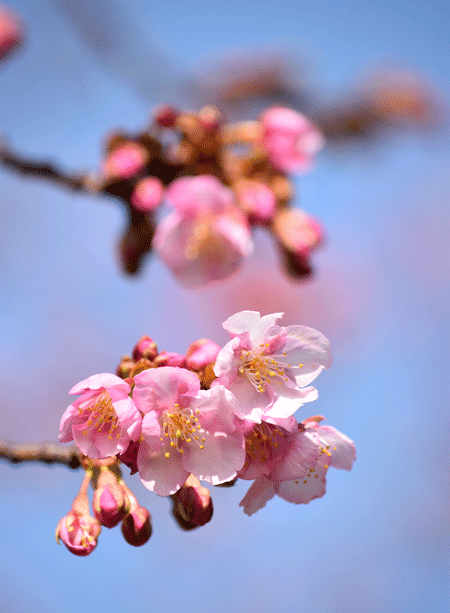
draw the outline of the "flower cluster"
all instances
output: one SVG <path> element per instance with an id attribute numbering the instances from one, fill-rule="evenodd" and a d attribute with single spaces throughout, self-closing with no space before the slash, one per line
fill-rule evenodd
<path id="1" fill-rule="evenodd" d="M 251 515 L 276 494 L 290 502 L 305 503 L 324 494 L 327 469 L 331 466 L 350 470 L 356 455 L 353 441 L 330 426 L 321 425 L 322 417 L 315 416 L 298 423 L 293 415 L 299 407 L 318 398 L 317 390 L 310 385 L 318 375 L 332 364 L 328 340 L 318 331 L 299 325 L 282 327 L 277 324 L 283 313 L 260 316 L 259 312 L 243 311 L 226 320 L 223 326 L 230 336 L 229 342 L 222 348 L 206 338 L 192 343 L 185 355 L 158 351 L 155 342 L 144 336 L 134 348 L 132 356 L 123 356 L 116 375 L 106 373 L 92 376 L 74 387 L 69 393 L 81 395 L 68 408 L 61 419 L 59 440 L 65 442 L 73 439 L 89 462 L 121 461 L 138 474 L 145 487 L 161 496 L 171 496 L 174 502 L 174 514 L 182 527 L 189 529 L 205 523 L 212 517 L 212 505 L 208 491 L 198 483 L 203 481 L 211 485 L 229 484 L 238 478 L 254 481 L 241 503 L 246 514 Z M 112 526 L 124 519 L 128 511 L 114 479 L 109 475 L 97 480 L 94 504 L 96 519 L 104 525 L 111 527 L 100 508 L 115 509 Z"/>
<path id="2" fill-rule="evenodd" d="M 230 277 L 253 251 L 252 228 L 259 225 L 272 233 L 284 259 L 286 271 L 296 278 L 311 274 L 310 254 L 323 240 L 323 231 L 319 224 L 302 211 L 289 207 L 295 188 L 285 173 L 309 171 L 313 165 L 315 156 L 324 143 L 318 128 L 303 115 L 293 110 L 281 107 L 270 108 L 257 120 L 227 125 L 215 107 L 205 107 L 198 113 L 182 113 L 170 106 L 157 108 L 149 130 L 133 136 L 117 132 L 108 139 L 101 174 L 93 183 L 96 189 L 120 197 L 129 209 L 130 223 L 121 243 L 121 255 L 124 268 L 131 273 L 136 272 L 144 254 L 153 249 L 180 282 L 187 287 L 198 287 Z M 171 209 L 166 217 L 158 222 L 156 210 L 164 203 Z"/>

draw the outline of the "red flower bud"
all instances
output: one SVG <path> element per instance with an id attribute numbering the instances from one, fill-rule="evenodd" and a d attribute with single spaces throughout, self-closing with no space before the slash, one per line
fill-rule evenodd
<path id="1" fill-rule="evenodd" d="M 152 532 L 151 516 L 148 510 L 136 504 L 135 506 L 124 519 L 121 527 L 124 538 L 131 545 L 136 546 L 142 546 L 150 539 Z"/>
<path id="2" fill-rule="evenodd" d="M 149 336 L 145 335 L 137 342 L 134 348 L 132 353 L 132 357 L 135 362 L 138 362 L 140 359 L 145 358 L 151 361 L 158 355 L 158 352 L 156 344 Z"/>
<path id="3" fill-rule="evenodd" d="M 209 491 L 208 489 L 200 485 L 198 479 L 191 474 L 184 485 L 172 496 L 173 504 L 173 515 L 182 529 L 189 530 L 205 525 L 211 520 L 213 512 L 213 506 Z"/>
<path id="4" fill-rule="evenodd" d="M 176 110 L 173 106 L 167 105 L 160 105 L 155 111 L 153 115 L 155 123 L 160 127 L 169 128 L 174 126 L 179 115 L 179 111 Z"/>

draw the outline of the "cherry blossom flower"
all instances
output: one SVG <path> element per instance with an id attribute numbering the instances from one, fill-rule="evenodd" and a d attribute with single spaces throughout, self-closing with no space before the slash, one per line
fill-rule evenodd
<path id="1" fill-rule="evenodd" d="M 221 183 L 216 177 L 209 175 L 200 175 L 193 177 L 182 177 L 173 181 L 166 190 L 165 196 L 169 204 L 181 214 L 193 214 L 195 215 L 208 213 L 215 214 L 221 214 L 225 212 L 234 205 L 234 199 L 232 191 Z"/>
<path id="2" fill-rule="evenodd" d="M 197 287 L 229 277 L 238 269 L 243 259 L 252 253 L 253 246 L 247 218 L 233 203 L 232 192 L 221 184 L 215 177 L 204 175 L 196 177 L 186 177 L 175 180 L 166 190 L 166 196 L 170 204 L 176 209 L 158 224 L 153 241 L 153 247 L 161 258 L 181 283 L 187 287 Z"/>
<path id="3" fill-rule="evenodd" d="M 130 385 L 115 375 L 107 373 L 103 373 L 92 376 L 76 385 L 68 393 L 82 395 L 69 406 L 61 418 L 59 441 L 64 442 L 74 441 L 83 454 L 95 459 L 103 459 L 125 451 L 128 447 L 129 443 L 138 439 L 140 435 L 142 418 L 129 394 L 131 390 Z"/>
<path id="4" fill-rule="evenodd" d="M 241 409 L 236 413 L 239 418 L 260 422 L 263 416 L 274 418 L 285 418 L 293 415 L 302 403 L 309 402 L 316 399 L 318 395 L 316 388 L 306 386 L 314 380 L 324 368 L 331 366 L 332 360 L 329 350 L 329 342 L 321 333 L 313 329 L 300 325 L 281 327 L 275 323 L 283 314 L 277 313 L 261 317 L 259 312 L 251 311 L 243 311 L 228 318 L 222 325 L 229 332 L 232 338 L 219 353 L 213 370 L 218 378 L 211 385 L 223 385 L 232 392 Z"/>
<path id="5" fill-rule="evenodd" d="M 310 170 L 316 153 L 323 147 L 324 140 L 319 130 L 308 118 L 294 110 L 282 107 L 272 107 L 261 116 L 262 134 L 262 146 L 266 150 L 273 165 L 280 170 L 286 172 L 306 172 Z"/>
<path id="6" fill-rule="evenodd" d="M 247 492 L 240 504 L 247 515 L 251 515 L 261 508 L 276 494 L 285 500 L 298 504 L 307 504 L 312 500 L 323 496 L 326 491 L 326 474 L 330 466 L 350 471 L 356 458 L 355 444 L 346 436 L 331 426 L 319 425 L 313 417 L 300 424 L 298 442 L 287 455 L 283 463 L 277 471 L 273 471 L 270 475 L 262 475 L 257 477 Z M 295 457 L 303 445 L 307 438 L 316 448 L 315 460 L 311 462 L 305 472 L 303 460 L 296 468 Z M 299 474 L 293 477 L 297 469 Z M 299 455 L 304 460 L 306 456 Z"/>
<path id="7" fill-rule="evenodd" d="M 246 421 L 241 422 L 241 427 L 245 435 L 246 460 L 243 467 L 238 473 L 239 478 L 247 480 L 253 480 L 261 476 L 265 476 L 274 481 L 279 481 L 303 476 L 307 473 L 307 469 L 317 461 L 318 455 L 317 445 L 304 435 L 304 428 L 299 428 L 297 421 L 292 417 L 284 419 L 273 420 L 274 423 L 263 421 L 259 424 Z"/>
<path id="8" fill-rule="evenodd" d="M 232 394 L 220 386 L 208 391 L 200 391 L 200 383 L 196 374 L 181 368 L 169 367 L 146 370 L 136 375 L 133 396 L 136 405 L 144 414 L 142 425 L 142 437 L 137 460 L 141 480 L 147 488 L 162 496 L 172 495 L 182 487 L 191 473 L 197 478 L 215 485 L 233 479 L 244 463 L 245 455 L 243 434 L 236 426 L 233 411 L 235 404 Z"/>
<path id="9" fill-rule="evenodd" d="M 269 222 L 273 218 L 276 207 L 276 198 L 274 192 L 266 185 L 260 181 L 243 179 L 238 181 L 235 187 L 239 202 L 244 211 L 250 216 L 251 220 L 261 223 Z"/>

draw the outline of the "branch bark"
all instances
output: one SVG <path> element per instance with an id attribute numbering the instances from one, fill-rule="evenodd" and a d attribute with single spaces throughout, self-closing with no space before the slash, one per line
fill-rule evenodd
<path id="1" fill-rule="evenodd" d="M 0 148 L 0 162 L 7 167 L 22 175 L 27 175 L 51 181 L 77 192 L 87 191 L 91 192 L 89 175 L 73 174 L 75 175 L 67 174 L 49 162 L 36 161 L 24 158 L 18 155 L 8 148 L 5 143 L 1 143 Z"/>
<path id="2" fill-rule="evenodd" d="M 14 443 L 10 441 L 0 440 L 0 457 L 11 463 L 15 464 L 23 462 L 38 462 L 48 464 L 61 464 L 75 470 L 81 466 L 81 454 L 76 447 L 68 447 L 54 442 L 42 443 Z"/>

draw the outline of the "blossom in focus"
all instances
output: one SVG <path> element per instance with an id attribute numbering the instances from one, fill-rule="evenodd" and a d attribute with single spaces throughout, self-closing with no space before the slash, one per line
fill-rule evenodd
<path id="1" fill-rule="evenodd" d="M 299 429 L 296 419 L 291 416 L 290 418 L 275 420 L 271 423 L 263 421 L 259 424 L 243 421 L 241 426 L 245 434 L 246 461 L 243 467 L 238 474 L 239 479 L 252 480 L 264 476 L 275 482 L 305 475 L 308 468 L 316 462 L 318 457 L 317 445 L 304 435 L 304 428 Z"/>
<path id="2" fill-rule="evenodd" d="M 86 556 L 90 554 L 96 546 L 98 537 L 101 531 L 101 527 L 98 521 L 91 516 L 75 512 L 72 509 L 65 517 L 61 519 L 57 527 L 56 532 L 57 542 L 62 541 L 70 552 L 79 556 Z"/>
<path id="3" fill-rule="evenodd" d="M 127 179 L 132 177 L 143 170 L 148 161 L 149 157 L 148 151 L 141 145 L 132 141 L 128 141 L 118 146 L 110 152 L 108 156 L 103 163 L 102 170 L 104 175 L 109 178 Z"/>
<path id="4" fill-rule="evenodd" d="M 135 209 L 143 213 L 154 211 L 162 201 L 164 189 L 163 183 L 156 177 L 149 176 L 140 180 L 136 185 L 131 196 L 131 206 Z"/>
<path id="5" fill-rule="evenodd" d="M 318 376 L 322 369 L 330 367 L 332 362 L 328 340 L 319 332 L 305 326 L 296 326 L 280 327 L 276 323 L 283 313 L 277 313 L 261 317 L 259 312 L 251 311 L 243 311 L 228 318 L 222 325 L 229 332 L 232 338 L 218 354 L 214 369 L 217 379 L 213 382 L 212 386 L 223 385 L 234 395 L 240 408 L 236 415 L 240 418 L 259 422 L 264 418 L 286 418 L 294 414 L 301 404 L 315 400 L 318 394 L 314 387 L 306 387 Z"/>
<path id="6" fill-rule="evenodd" d="M 304 437 L 301 444 L 307 439 L 316 447 L 315 460 L 310 463 L 306 471 L 300 470 L 298 475 L 293 478 L 293 474 L 297 469 L 289 453 L 284 465 L 280 471 L 269 476 L 262 475 L 255 479 L 240 504 L 247 515 L 251 515 L 261 508 L 276 494 L 285 500 L 298 504 L 307 504 L 312 500 L 323 496 L 326 491 L 326 474 L 330 466 L 350 471 L 356 458 L 355 444 L 346 436 L 331 426 L 319 425 L 313 417 L 299 425 L 299 435 Z M 290 454 L 296 454 L 294 447 Z"/>
<path id="7" fill-rule="evenodd" d="M 76 385 L 68 393 L 82 395 L 69 406 L 61 418 L 59 441 L 64 442 L 74 441 L 83 454 L 95 459 L 100 459 L 109 457 L 125 451 L 128 447 L 129 443 L 138 439 L 140 435 L 142 418 L 129 394 L 131 390 L 130 385 L 115 375 L 107 373 L 103 373 L 92 376 Z"/>
<path id="8" fill-rule="evenodd" d="M 215 177 L 205 175 L 197 177 L 186 177 L 175 180 L 166 190 L 166 197 L 175 210 L 158 224 L 153 241 L 153 247 L 161 258 L 181 283 L 187 287 L 197 287 L 229 277 L 238 269 L 243 259 L 252 253 L 253 245 L 247 219 L 243 213 L 234 205 L 231 191 L 220 183 Z"/>
<path id="9" fill-rule="evenodd" d="M 261 121 L 262 133 L 261 142 L 262 146 L 266 150 L 273 165 L 280 170 L 286 172 L 307 172 L 312 168 L 314 156 L 322 149 L 324 142 L 323 137 L 319 130 L 308 118 L 294 110 L 282 107 L 272 107 L 262 114 Z"/>
<path id="10" fill-rule="evenodd" d="M 172 495 L 182 487 L 191 473 L 198 479 L 206 481 L 214 485 L 233 479 L 244 463 L 245 455 L 243 434 L 236 427 L 233 411 L 235 404 L 232 394 L 220 386 L 207 391 L 200 391 L 200 383 L 196 374 L 181 368 L 169 367 L 146 370 L 136 375 L 133 396 L 136 405 L 144 415 L 142 423 L 142 437 L 137 460 L 141 480 L 147 488 L 162 496 Z"/>

